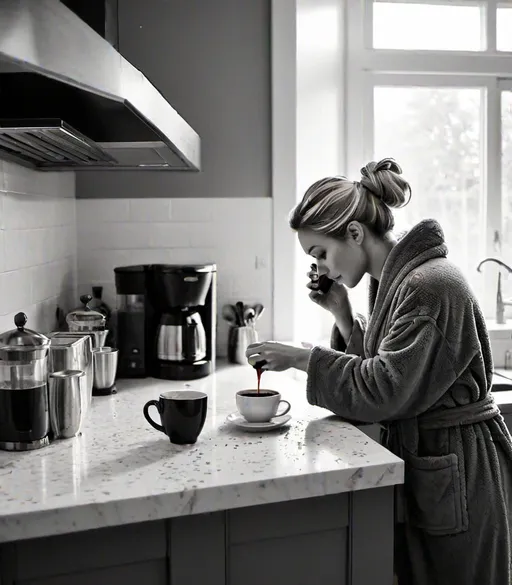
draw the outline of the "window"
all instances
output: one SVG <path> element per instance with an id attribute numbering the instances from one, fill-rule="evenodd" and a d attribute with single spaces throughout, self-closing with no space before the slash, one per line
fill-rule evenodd
<path id="1" fill-rule="evenodd" d="M 486 242 L 482 239 L 484 220 L 482 170 L 483 164 L 482 135 L 484 92 L 481 88 L 426 87 L 402 86 L 396 87 L 382 86 L 382 79 L 374 88 L 374 145 L 373 158 L 377 160 L 390 156 L 399 161 L 404 171 L 404 177 L 412 184 L 413 194 L 410 204 L 395 212 L 397 231 L 410 227 L 425 218 L 431 217 L 438 220 L 444 229 L 451 260 L 463 268 L 475 290 L 482 281 L 475 269 L 475 258 L 483 257 Z"/>
<path id="2" fill-rule="evenodd" d="M 502 131 L 501 155 L 502 211 L 502 254 L 506 262 L 512 266 L 512 84 L 510 89 L 501 91 L 501 109 Z"/>
<path id="3" fill-rule="evenodd" d="M 396 212 L 397 230 L 408 227 L 431 216 L 441 222 L 449 249 L 449 258 L 461 267 L 481 302 L 486 318 L 495 318 L 497 267 L 488 263 L 481 274 L 476 271 L 477 263 L 486 256 L 501 257 L 504 262 L 512 264 L 512 0 L 322 0 L 298 0 L 297 75 L 298 99 L 297 134 L 298 198 L 314 180 L 335 172 L 357 180 L 362 165 L 371 160 L 392 156 L 401 164 L 405 176 L 412 184 L 413 196 L 409 206 Z M 296 257 L 295 310 L 295 340 L 327 340 L 333 319 L 311 304 L 304 291 L 305 275 L 310 261 L 300 251 Z M 367 282 L 349 292 L 354 310 L 367 313 Z M 504 299 L 512 298 L 512 279 L 502 278 Z M 328 14 L 326 5 L 340 9 Z M 507 307 L 507 317 L 512 319 L 512 307 Z"/>
<path id="4" fill-rule="evenodd" d="M 497 268 L 487 264 L 482 275 L 475 271 L 479 260 L 487 256 L 502 256 L 502 260 L 512 265 L 512 40 L 512 3 L 460 0 L 390 1 L 363 0 L 347 4 L 347 70 L 346 74 L 347 156 L 345 166 L 348 175 L 357 177 L 362 163 L 387 156 L 396 158 L 414 189 L 410 205 L 396 213 L 398 229 L 428 217 L 436 218 L 442 225 L 449 249 L 449 258 L 460 266 L 480 299 L 487 317 L 495 318 Z M 512 297 L 512 282 L 503 279 L 504 298 Z"/>
<path id="5" fill-rule="evenodd" d="M 379 49 L 424 50 L 479 51 L 485 48 L 485 36 L 482 32 L 482 12 L 480 6 L 474 2 L 464 5 L 460 2 L 439 2 L 430 4 L 419 2 L 399 2 L 373 1 L 373 47 Z"/>
<path id="6" fill-rule="evenodd" d="M 500 5 L 497 9 L 496 23 L 497 25 L 497 51 L 512 51 L 512 5 Z"/>

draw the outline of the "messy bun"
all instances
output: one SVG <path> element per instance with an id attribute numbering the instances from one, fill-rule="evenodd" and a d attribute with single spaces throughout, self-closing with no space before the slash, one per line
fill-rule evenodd
<path id="1" fill-rule="evenodd" d="M 342 176 L 327 177 L 316 182 L 307 190 L 302 200 L 292 211 L 289 219 L 290 227 L 295 230 L 307 228 L 328 236 L 341 238 L 345 237 L 348 224 L 353 220 L 365 225 L 378 236 L 382 236 L 394 228 L 394 218 L 391 209 L 405 206 L 410 201 L 411 191 L 410 184 L 401 177 L 402 169 L 391 157 L 377 162 L 370 162 L 361 169 L 361 180 L 354 182 Z"/>
<path id="2" fill-rule="evenodd" d="M 409 202 L 411 195 L 411 189 L 409 183 L 401 177 L 402 169 L 394 159 L 387 158 L 377 162 L 371 161 L 361 169 L 361 176 L 360 183 L 361 187 L 379 199 L 388 206 L 392 208 L 399 208 L 404 206 Z"/>

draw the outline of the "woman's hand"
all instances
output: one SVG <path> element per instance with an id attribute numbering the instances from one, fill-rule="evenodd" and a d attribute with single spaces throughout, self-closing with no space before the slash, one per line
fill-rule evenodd
<path id="1" fill-rule="evenodd" d="M 250 344 L 246 351 L 246 356 L 250 363 L 255 363 L 264 359 L 265 363 L 261 369 L 279 372 L 284 371 L 292 367 L 306 371 L 311 352 L 311 348 L 299 348 L 280 343 L 273 341 L 267 341 Z"/>

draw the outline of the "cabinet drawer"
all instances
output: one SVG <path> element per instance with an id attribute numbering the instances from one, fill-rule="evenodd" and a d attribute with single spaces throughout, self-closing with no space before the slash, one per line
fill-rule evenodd
<path id="1" fill-rule="evenodd" d="M 161 560 L 100 569 L 50 577 L 45 577 L 19 581 L 18 580 L 17 585 L 115 585 L 119 584 L 126 585 L 167 585 L 167 568 L 165 560 Z"/>
<path id="2" fill-rule="evenodd" d="M 11 545 L 15 556 L 15 572 L 17 579 L 22 580 L 67 574 L 122 565 L 128 561 L 133 563 L 166 558 L 166 526 L 164 521 L 128 525 L 23 541 Z"/>
<path id="3" fill-rule="evenodd" d="M 279 503 L 237 509 L 228 512 L 227 516 L 229 524 L 229 540 L 230 544 L 254 541 L 269 538 L 281 537 L 330 530 L 348 526 L 348 494 L 337 494 L 318 498 L 310 498 Z"/>
<path id="4" fill-rule="evenodd" d="M 296 536 L 242 544 L 233 546 L 229 555 L 229 584 L 234 585 L 280 585 L 284 584 L 305 585 L 319 584 L 324 585 L 346 585 L 348 554 L 347 539 L 348 529 L 337 530 Z"/>

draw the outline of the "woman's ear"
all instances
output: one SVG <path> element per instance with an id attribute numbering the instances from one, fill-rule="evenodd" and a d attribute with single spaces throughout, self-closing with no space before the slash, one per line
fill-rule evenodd
<path id="1" fill-rule="evenodd" d="M 356 221 L 351 221 L 347 227 L 347 235 L 348 239 L 359 245 L 361 245 L 364 239 L 364 228 L 360 223 Z"/>

